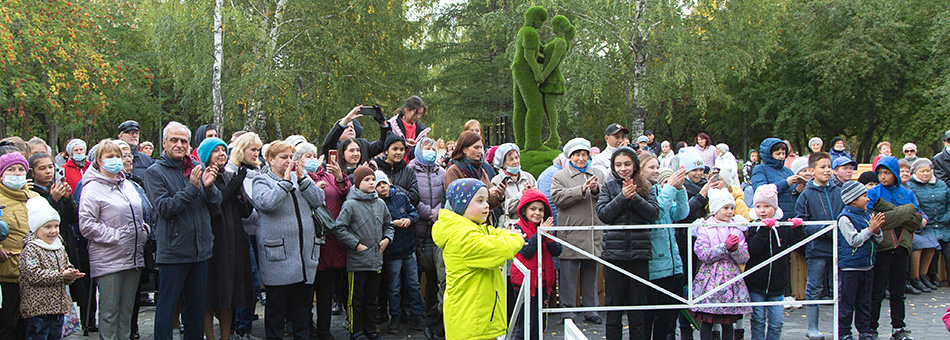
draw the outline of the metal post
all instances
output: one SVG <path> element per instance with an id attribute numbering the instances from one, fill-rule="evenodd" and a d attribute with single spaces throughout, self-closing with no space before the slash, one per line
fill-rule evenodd
<path id="1" fill-rule="evenodd" d="M 544 316 L 543 309 L 544 296 L 543 292 L 544 286 L 543 288 L 544 283 L 542 274 L 544 266 L 542 252 L 544 240 L 543 236 L 538 235 L 537 240 L 537 251 L 535 256 L 538 264 L 536 269 L 537 275 L 537 283 L 538 287 L 537 290 L 538 304 L 536 307 L 539 312 L 538 315 L 538 325 L 539 329 L 538 336 L 539 336 L 538 340 L 543 340 L 544 325 L 543 320 Z M 525 339 L 529 339 L 530 334 L 525 334 Z M 537 233 L 541 234 L 544 230 L 538 229 Z M 530 302 L 530 295 L 527 302 Z"/>
<path id="2" fill-rule="evenodd" d="M 833 299 L 836 303 L 832 304 L 834 320 L 833 318 L 833 324 L 834 328 L 833 333 L 835 339 L 839 339 L 839 311 L 838 304 L 840 301 L 839 290 L 840 286 L 839 283 L 838 242 L 839 244 L 838 235 L 838 228 L 837 223 L 831 225 L 834 227 L 833 232 L 833 256 L 832 260 L 833 264 L 833 277 L 834 287 L 828 287 L 833 289 Z"/>
<path id="3" fill-rule="evenodd" d="M 689 227 L 686 227 L 687 231 L 687 244 L 688 246 L 686 255 L 688 264 L 687 268 L 688 274 L 687 272 L 688 280 L 686 283 L 687 293 L 687 304 L 694 304 L 693 282 L 693 268 L 694 268 L 692 252 L 693 252 L 693 247 L 692 234 L 693 228 Z"/>

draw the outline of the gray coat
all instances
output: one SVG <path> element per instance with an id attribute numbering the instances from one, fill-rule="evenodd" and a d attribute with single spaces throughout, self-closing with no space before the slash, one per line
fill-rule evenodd
<path id="1" fill-rule="evenodd" d="M 184 174 L 183 160 L 172 160 L 168 155 L 162 155 L 146 172 L 144 181 L 146 194 L 156 213 L 154 232 L 156 236 L 156 264 L 172 264 L 193 263 L 209 260 L 212 255 L 213 237 L 210 220 L 209 205 L 221 204 L 223 198 L 219 190 L 213 185 L 207 188 L 199 188 L 191 184 Z M 184 161 L 193 162 L 186 155 Z"/>
<path id="2" fill-rule="evenodd" d="M 599 184 L 604 183 L 604 175 L 600 168 L 588 166 L 586 172 L 582 173 L 572 166 L 568 166 L 556 172 L 552 179 L 551 192 L 553 203 L 558 209 L 558 226 L 590 226 L 603 224 L 598 217 L 596 208 L 598 196 L 589 192 L 584 192 L 582 188 L 587 179 L 596 176 Z M 568 242 L 598 257 L 601 255 L 602 247 L 603 232 L 596 230 L 573 230 L 571 231 L 559 231 L 558 236 Z M 565 247 L 559 258 L 573 260 L 591 259 Z"/>
<path id="3" fill-rule="evenodd" d="M 312 210 L 324 204 L 324 192 L 307 176 L 298 181 L 287 181 L 280 178 L 271 171 L 265 171 L 253 179 L 253 189 L 252 204 L 259 214 L 259 227 L 257 231 L 257 246 L 260 252 L 258 256 L 260 276 L 262 283 L 267 286 L 273 286 L 301 283 L 312 284 L 315 276 L 323 240 L 316 236 Z"/>
<path id="4" fill-rule="evenodd" d="M 349 192 L 334 226 L 334 234 L 349 251 L 347 251 L 346 267 L 348 272 L 367 271 L 381 271 L 383 260 L 379 253 L 379 243 L 384 239 L 393 239 L 394 231 L 392 224 L 392 219 L 386 204 L 379 198 L 375 192 L 369 193 L 364 193 L 354 186 Z M 362 251 L 355 251 L 359 243 L 369 248 Z"/>

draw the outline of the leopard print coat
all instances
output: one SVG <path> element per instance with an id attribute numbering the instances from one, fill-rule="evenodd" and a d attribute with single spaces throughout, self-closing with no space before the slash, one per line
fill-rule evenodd
<path id="1" fill-rule="evenodd" d="M 64 315 L 68 313 L 72 303 L 67 292 L 67 284 L 72 283 L 66 281 L 63 276 L 63 271 L 68 268 L 74 268 L 69 262 L 64 248 L 60 247 L 56 250 L 49 250 L 30 242 L 35 239 L 32 233 L 23 239 L 24 246 L 19 258 L 19 264 L 20 275 L 19 279 L 21 302 L 20 309 L 22 318 L 27 318 L 44 315 Z"/>

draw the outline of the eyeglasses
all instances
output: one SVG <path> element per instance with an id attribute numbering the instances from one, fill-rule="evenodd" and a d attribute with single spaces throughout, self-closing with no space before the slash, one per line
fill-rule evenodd
<path id="1" fill-rule="evenodd" d="M 906 155 L 906 153 L 913 153 L 916 151 L 912 150 L 905 150 L 903 151 Z"/>
<path id="2" fill-rule="evenodd" d="M 133 157 L 133 155 L 131 154 L 122 154 L 121 158 L 122 157 L 124 159 L 132 159 Z"/>

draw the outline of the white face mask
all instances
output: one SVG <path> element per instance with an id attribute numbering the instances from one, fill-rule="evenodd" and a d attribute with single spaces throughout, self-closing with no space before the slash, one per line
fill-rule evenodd
<path id="1" fill-rule="evenodd" d="M 20 190 L 26 185 L 27 181 L 25 175 L 5 175 L 2 184 L 12 190 Z"/>

